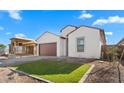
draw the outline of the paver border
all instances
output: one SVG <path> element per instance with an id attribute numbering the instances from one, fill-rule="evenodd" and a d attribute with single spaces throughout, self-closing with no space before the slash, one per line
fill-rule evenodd
<path id="1" fill-rule="evenodd" d="M 92 70 L 95 66 L 96 65 L 92 64 L 88 71 L 87 71 L 79 81 L 78 83 L 84 83 L 84 82 L 87 78 L 91 72 Z"/>
<path id="2" fill-rule="evenodd" d="M 54 83 L 54 82 L 41 78 L 31 75 L 22 71 L 16 70 L 9 68 L 7 69 L 10 69 L 11 71 L 15 71 L 14 72 L 22 74 L 32 78 L 37 80 L 40 81 L 44 82 L 45 83 Z"/>

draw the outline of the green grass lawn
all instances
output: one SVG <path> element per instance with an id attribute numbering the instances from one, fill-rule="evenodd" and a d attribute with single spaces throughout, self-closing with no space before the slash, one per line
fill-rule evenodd
<path id="1" fill-rule="evenodd" d="M 13 66 L 12 68 L 18 70 L 28 73 L 35 76 L 43 78 L 49 80 L 53 82 L 61 83 L 61 82 L 65 83 L 63 82 L 69 82 L 71 83 L 78 82 L 90 67 L 90 65 L 88 64 L 83 64 L 85 65 L 74 63 L 68 63 L 56 61 L 35 61 L 37 62 L 33 62 L 20 65 Z"/>

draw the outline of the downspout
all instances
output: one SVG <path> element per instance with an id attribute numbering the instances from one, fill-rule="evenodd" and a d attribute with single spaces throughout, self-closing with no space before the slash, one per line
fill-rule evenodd
<path id="1" fill-rule="evenodd" d="M 68 56 L 68 36 L 67 34 L 66 43 L 66 56 Z"/>
<path id="2" fill-rule="evenodd" d="M 39 52 L 38 50 L 39 54 L 38 52 L 39 56 L 41 56 L 40 53 L 40 44 L 38 44 L 38 46 Z"/>

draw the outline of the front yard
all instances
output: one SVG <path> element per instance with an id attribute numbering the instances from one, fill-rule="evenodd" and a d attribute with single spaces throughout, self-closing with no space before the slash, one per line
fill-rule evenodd
<path id="1" fill-rule="evenodd" d="M 74 83 L 78 82 L 87 71 L 90 67 L 90 65 L 88 64 L 81 64 L 74 62 L 76 63 L 67 63 L 59 61 L 37 61 L 33 62 L 24 64 L 18 65 L 11 67 L 13 69 L 22 71 L 35 76 L 49 80 L 53 82 L 60 83 Z"/>

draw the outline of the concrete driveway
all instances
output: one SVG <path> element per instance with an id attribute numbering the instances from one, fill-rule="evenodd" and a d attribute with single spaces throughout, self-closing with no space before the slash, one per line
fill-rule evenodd
<path id="1" fill-rule="evenodd" d="M 24 57 L 12 59 L 8 59 L 0 60 L 0 65 L 1 67 L 14 65 L 19 64 L 27 63 L 27 62 L 39 60 L 50 59 L 54 59 L 58 57 L 55 57 L 51 56 L 53 57 L 49 56 L 42 57 L 40 56 L 30 56 L 28 57 Z"/>
<path id="2" fill-rule="evenodd" d="M 20 64 L 27 63 L 31 61 L 42 60 L 54 60 L 68 62 L 73 62 L 71 63 L 76 62 L 81 63 L 81 64 L 93 61 L 94 59 L 79 58 L 73 58 L 67 57 L 63 57 L 49 56 L 30 56 L 28 57 L 23 57 L 19 58 L 11 59 L 0 60 L 0 67 L 10 66 Z"/>

